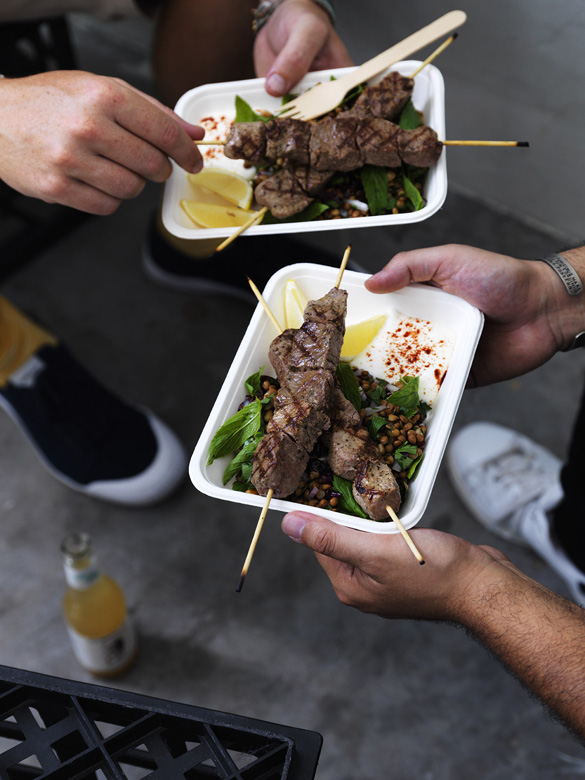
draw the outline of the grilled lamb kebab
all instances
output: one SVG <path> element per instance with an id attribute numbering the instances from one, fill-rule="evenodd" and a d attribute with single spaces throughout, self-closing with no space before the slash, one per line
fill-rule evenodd
<path id="1" fill-rule="evenodd" d="M 347 116 L 342 114 L 313 123 L 295 119 L 277 118 L 267 121 L 233 123 L 224 146 L 224 154 L 230 159 L 243 159 L 261 167 L 283 159 L 310 166 L 314 170 L 324 172 L 344 172 L 358 169 L 366 164 L 388 167 L 397 167 L 403 162 L 420 167 L 429 167 L 439 159 L 443 147 L 433 128 L 423 125 L 411 130 L 403 129 L 389 120 L 370 116 Z"/>
<path id="2" fill-rule="evenodd" d="M 286 158 L 287 162 L 282 169 L 266 179 L 255 188 L 254 197 L 261 206 L 267 206 L 275 218 L 289 217 L 300 212 L 310 204 L 336 171 L 354 170 L 366 164 L 388 167 L 398 167 L 402 161 L 420 167 L 429 167 L 439 158 L 442 146 L 434 131 L 426 125 L 412 130 L 404 130 L 388 120 L 372 117 L 362 119 L 340 117 L 313 124 L 291 119 L 271 120 L 267 122 L 236 123 L 232 127 L 223 153 L 232 158 L 245 158 L 259 166 L 267 164 L 268 159 Z"/>
<path id="3" fill-rule="evenodd" d="M 347 295 L 345 291 L 333 288 L 322 298 L 308 303 L 304 313 L 304 322 L 300 329 L 287 329 L 271 343 L 269 357 L 281 386 L 275 399 L 274 413 L 254 455 L 251 481 L 260 495 L 266 495 L 271 488 L 275 497 L 285 497 L 294 492 L 303 474 L 311 452 L 322 433 L 330 427 L 330 408 L 335 386 L 334 374 L 339 360 L 345 329 Z"/>

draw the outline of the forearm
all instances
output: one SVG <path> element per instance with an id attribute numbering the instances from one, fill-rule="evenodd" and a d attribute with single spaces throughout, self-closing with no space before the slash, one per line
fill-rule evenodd
<path id="1" fill-rule="evenodd" d="M 514 568 L 496 564 L 490 585 L 469 600 L 461 624 L 496 654 L 511 671 L 576 733 L 585 739 L 585 611 L 530 579 Z"/>

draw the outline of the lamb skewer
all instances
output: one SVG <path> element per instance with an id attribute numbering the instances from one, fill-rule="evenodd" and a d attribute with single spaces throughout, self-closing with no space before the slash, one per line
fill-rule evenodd
<path id="1" fill-rule="evenodd" d="M 269 486 L 267 490 L 265 502 L 256 527 L 255 532 L 244 563 L 236 590 L 240 593 L 246 578 L 247 574 L 269 506 L 275 491 L 273 487 Z M 295 378 L 291 377 L 293 384 L 289 384 L 288 391 L 286 388 L 282 389 L 281 402 L 283 408 L 287 406 L 287 402 L 286 391 L 290 394 L 291 400 L 294 396 L 294 390 L 295 390 L 294 381 L 300 379 L 301 383 L 306 379 L 310 385 L 313 376 L 307 372 L 303 372 L 306 376 L 301 376 Z M 311 404 L 317 402 L 316 394 L 321 397 L 321 381 L 318 379 L 316 384 L 311 391 L 305 391 L 305 403 Z M 343 274 L 348 261 L 351 246 L 347 246 L 344 254 L 335 286 L 329 295 L 339 288 Z M 340 297 L 336 302 L 333 319 L 339 321 L 339 315 L 343 309 L 343 316 L 342 320 L 344 329 L 345 309 L 345 304 Z M 250 279 L 249 281 L 252 289 L 256 296 L 263 306 L 265 310 L 269 309 L 260 292 Z M 270 475 L 270 469 L 265 469 L 266 477 L 257 476 L 259 480 L 276 478 L 278 474 L 277 470 L 273 468 Z M 313 314 L 316 320 L 322 319 L 327 317 L 327 312 L 318 312 L 318 306 L 313 305 Z M 279 365 L 281 376 L 285 367 L 284 363 L 278 364 L 280 353 L 278 347 L 273 351 L 275 362 Z M 269 317 L 277 327 L 281 336 L 284 335 L 272 313 Z M 298 361 L 302 362 L 302 344 L 297 344 L 296 347 L 300 352 Z M 323 380 L 325 381 L 323 388 L 326 397 L 327 393 L 327 380 Z M 284 443 L 282 447 L 289 447 L 288 443 Z M 325 401 L 323 399 L 320 405 L 324 405 Z M 338 348 L 341 352 L 341 342 Z M 343 333 L 340 341 L 343 342 Z M 292 445 L 290 449 L 294 452 Z M 338 349 L 335 345 L 334 350 Z M 292 437 L 289 441 L 293 442 Z M 266 435 L 260 443 L 266 438 Z M 254 458 L 256 461 L 256 452 Z M 325 372 L 321 375 L 324 376 Z"/>

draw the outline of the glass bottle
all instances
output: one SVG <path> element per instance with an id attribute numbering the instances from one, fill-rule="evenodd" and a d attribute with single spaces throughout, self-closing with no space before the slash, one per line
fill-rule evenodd
<path id="1" fill-rule="evenodd" d="M 136 655 L 136 640 L 133 627 L 128 617 L 124 596 L 118 584 L 110 577 L 100 572 L 92 552 L 92 541 L 86 533 L 72 533 L 64 539 L 61 546 L 64 563 L 65 575 L 68 587 L 63 600 L 63 611 L 75 655 L 79 663 L 92 674 L 104 677 L 114 676 L 123 672 L 132 664 Z"/>

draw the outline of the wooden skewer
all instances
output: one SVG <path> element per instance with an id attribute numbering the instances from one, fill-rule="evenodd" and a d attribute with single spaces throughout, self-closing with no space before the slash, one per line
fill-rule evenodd
<path id="1" fill-rule="evenodd" d="M 232 242 L 243 232 L 254 225 L 260 222 L 268 211 L 268 207 L 264 206 L 253 215 L 245 224 L 241 226 L 230 236 L 221 243 L 215 250 L 216 253 L 221 251 L 227 247 Z"/>
<path id="2" fill-rule="evenodd" d="M 444 140 L 440 142 L 444 145 L 459 146 L 490 146 L 513 147 L 529 147 L 529 142 L 525 141 L 501 141 L 479 140 Z M 214 144 L 221 145 L 225 145 L 226 141 L 196 141 L 195 143 L 200 145 L 205 144 L 210 145 Z M 413 76 L 420 72 L 421 68 L 413 75 Z"/>
<path id="3" fill-rule="evenodd" d="M 225 139 L 221 140 L 220 139 L 212 140 L 208 140 L 202 139 L 204 140 L 198 140 L 194 141 L 195 145 L 223 145 L 227 144 Z"/>
<path id="4" fill-rule="evenodd" d="M 424 565 L 425 562 L 420 552 L 394 511 L 388 504 L 386 510 L 395 524 L 396 524 L 400 532 L 420 565 Z"/>
<path id="5" fill-rule="evenodd" d="M 440 142 L 444 145 L 453 146 L 489 146 L 512 147 L 528 147 L 530 142 L 524 141 L 497 141 L 465 140 L 445 140 Z"/>
<path id="6" fill-rule="evenodd" d="M 341 283 L 342 277 L 346 267 L 351 249 L 351 245 L 348 245 L 344 253 L 339 271 L 335 285 L 338 290 Z"/>
<path id="7" fill-rule="evenodd" d="M 274 325 L 279 334 L 282 334 L 283 331 L 270 308 L 257 287 L 251 279 L 247 277 L 250 286 L 256 297 L 260 303 L 263 307 L 266 313 Z"/>
<path id="8" fill-rule="evenodd" d="M 265 499 L 264 505 L 255 529 L 254 535 L 247 554 L 241 573 L 240 579 L 235 592 L 240 592 L 246 579 L 247 574 L 264 522 L 273 494 L 273 489 L 269 489 Z"/>
<path id="9" fill-rule="evenodd" d="M 439 46 L 419 67 L 410 77 L 414 79 L 420 72 L 438 56 L 458 37 L 458 33 L 454 33 Z"/>

